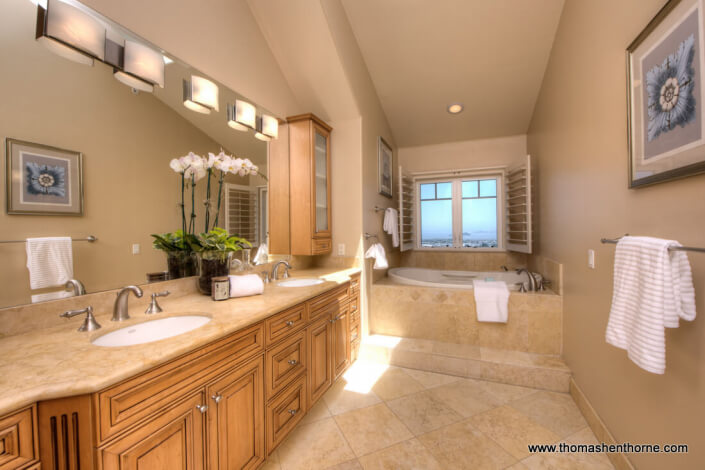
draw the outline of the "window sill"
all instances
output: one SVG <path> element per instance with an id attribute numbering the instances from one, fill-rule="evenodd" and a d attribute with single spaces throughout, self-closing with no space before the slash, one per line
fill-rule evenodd
<path id="1" fill-rule="evenodd" d="M 479 253 L 485 252 L 492 253 L 498 253 L 496 252 L 504 253 L 508 251 L 508 250 L 499 247 L 497 248 L 462 248 L 444 247 L 432 248 L 420 247 L 416 247 L 411 249 L 412 251 L 435 252 L 446 252 Z"/>

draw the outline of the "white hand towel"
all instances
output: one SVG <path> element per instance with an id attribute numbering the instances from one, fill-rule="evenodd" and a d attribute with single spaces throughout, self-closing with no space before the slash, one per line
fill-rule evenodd
<path id="1" fill-rule="evenodd" d="M 399 219 L 398 210 L 391 208 L 387 208 L 385 211 L 383 226 L 384 231 L 392 236 L 393 244 L 394 248 L 399 246 Z"/>
<path id="2" fill-rule="evenodd" d="M 257 265 L 262 264 L 266 264 L 268 261 L 268 248 L 267 243 L 263 242 L 258 248 L 253 261 Z"/>
<path id="3" fill-rule="evenodd" d="M 259 275 L 253 274 L 247 275 L 229 275 L 230 285 L 230 298 L 249 296 L 262 294 L 264 289 L 264 285 L 262 280 Z"/>
<path id="4" fill-rule="evenodd" d="M 37 289 L 61 285 L 73 278 L 72 242 L 70 237 L 47 237 L 45 238 L 30 238 L 26 239 L 27 267 L 29 271 L 31 289 Z"/>
<path id="5" fill-rule="evenodd" d="M 624 236 L 618 242 L 615 255 L 613 296 L 610 314 L 606 332 L 606 342 L 626 350 L 629 358 L 640 367 L 652 373 L 663 374 L 666 366 L 665 329 L 678 327 L 680 318 L 691 321 L 695 318 L 695 301 L 691 270 L 686 254 L 678 251 L 668 252 L 670 246 L 680 246 L 679 242 L 648 237 L 634 237 Z"/>
<path id="6" fill-rule="evenodd" d="M 374 269 L 388 269 L 388 262 L 386 258 L 386 253 L 384 247 L 379 243 L 375 243 L 366 251 L 365 256 L 367 258 L 374 258 L 375 262 L 373 268 Z"/>
<path id="7" fill-rule="evenodd" d="M 483 322 L 491 322 L 506 323 L 508 318 L 508 309 L 509 289 L 504 281 L 495 281 L 473 280 L 473 288 L 478 321 Z"/>
<path id="8" fill-rule="evenodd" d="M 60 291 L 51 292 L 47 293 L 37 294 L 31 296 L 31 302 L 34 303 L 60 299 L 67 298 L 74 296 L 74 293 L 70 291 L 65 291 Z"/>

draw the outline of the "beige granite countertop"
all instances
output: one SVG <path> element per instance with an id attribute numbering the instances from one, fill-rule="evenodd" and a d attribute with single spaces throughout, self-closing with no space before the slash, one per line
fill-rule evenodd
<path id="1" fill-rule="evenodd" d="M 0 363 L 0 416 L 37 401 L 95 392 L 205 345 L 346 282 L 350 275 L 360 272 L 359 268 L 343 269 L 328 268 L 297 270 L 291 277 L 319 277 L 327 281 L 319 285 L 292 288 L 280 287 L 275 283 L 266 285 L 264 294 L 255 296 L 216 302 L 201 294 L 191 293 L 179 297 L 159 299 L 165 312 L 148 316 L 144 314 L 144 306 L 131 297 L 130 320 L 119 323 L 110 322 L 110 312 L 97 311 L 96 317 L 104 328 L 90 333 L 82 333 L 75 331 L 82 321 L 75 317 L 63 325 L 0 338 L 0 355 L 3 359 Z M 91 345 L 91 339 L 130 325 L 161 318 L 194 313 L 207 315 L 213 319 L 209 323 L 193 331 L 167 339 L 140 345 L 108 348 Z"/>

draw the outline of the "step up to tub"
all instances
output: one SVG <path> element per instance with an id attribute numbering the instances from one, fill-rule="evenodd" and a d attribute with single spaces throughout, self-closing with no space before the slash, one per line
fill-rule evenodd
<path id="1" fill-rule="evenodd" d="M 360 355 L 362 359 L 403 367 L 464 377 L 475 378 L 560 392 L 569 392 L 570 370 L 560 357 L 507 350 L 494 349 L 464 344 L 446 343 L 428 340 L 379 335 L 371 335 L 363 340 Z"/>

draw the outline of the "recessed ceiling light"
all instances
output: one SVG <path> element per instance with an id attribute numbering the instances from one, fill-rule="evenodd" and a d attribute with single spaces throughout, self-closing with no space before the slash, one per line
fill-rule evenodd
<path id="1" fill-rule="evenodd" d="M 452 114 L 457 114 L 463 111 L 464 107 L 463 104 L 459 103 L 452 103 L 454 104 L 450 104 L 447 108 L 447 111 Z"/>

